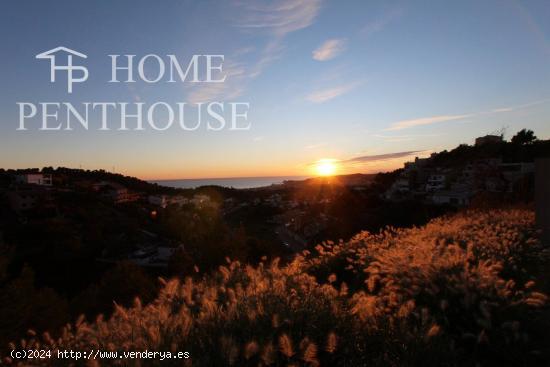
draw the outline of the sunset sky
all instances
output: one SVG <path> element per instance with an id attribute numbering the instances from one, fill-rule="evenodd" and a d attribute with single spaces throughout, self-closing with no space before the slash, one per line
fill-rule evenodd
<path id="1" fill-rule="evenodd" d="M 398 168 L 406 160 L 466 143 L 472 144 L 475 137 L 504 130 L 507 138 L 522 128 L 532 129 L 539 138 L 550 138 L 550 2 L 546 0 L 372 1 L 287 0 L 283 1 L 222 1 L 4 1 L 0 6 L 1 67 L 0 110 L 0 168 L 19 168 L 53 166 L 113 170 L 145 179 L 309 175 L 314 161 L 329 158 L 341 163 L 339 173 L 370 172 Z M 104 131 L 76 129 L 72 131 L 18 131 L 18 102 L 135 102 L 201 102 L 214 100 L 250 102 L 250 131 L 183 131 L 175 128 L 167 131 Z M 174 54 L 185 61 L 195 54 L 224 54 L 227 80 L 223 85 L 191 85 L 187 83 L 110 83 L 110 54 L 134 54 L 143 56 L 152 53 L 160 55 Z M 37 54 L 62 45 L 89 55 L 83 62 L 90 70 L 90 77 L 69 95 L 63 82 L 50 83 L 49 62 L 35 58 Z"/>

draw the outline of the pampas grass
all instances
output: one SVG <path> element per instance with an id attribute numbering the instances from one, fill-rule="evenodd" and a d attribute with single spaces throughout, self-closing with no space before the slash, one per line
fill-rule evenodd
<path id="1" fill-rule="evenodd" d="M 95 349 L 120 351 L 125 350 L 188 351 L 192 357 L 187 361 L 99 360 L 96 365 L 282 366 L 293 365 L 297 366 L 506 365 L 536 365 L 545 363 L 549 353 L 538 336 L 545 334 L 548 297 L 540 288 L 537 270 L 548 264 L 548 250 L 537 241 L 533 213 L 525 210 L 471 212 L 434 220 L 422 228 L 403 229 L 387 228 L 377 234 L 362 232 L 348 242 L 326 242 L 297 256 L 284 267 L 277 260 L 252 266 L 230 261 L 213 274 L 163 281 L 163 287 L 155 302 L 143 306 L 138 299 L 131 308 L 116 306 L 113 316 L 107 320 L 100 316 L 92 323 L 80 317 L 74 325 L 68 325 L 57 339 L 46 333 L 43 337 L 31 333 L 14 347 L 86 350 Z M 60 360 L 26 360 L 24 365 L 56 365 Z M 4 363 L 16 363 L 8 358 Z"/>

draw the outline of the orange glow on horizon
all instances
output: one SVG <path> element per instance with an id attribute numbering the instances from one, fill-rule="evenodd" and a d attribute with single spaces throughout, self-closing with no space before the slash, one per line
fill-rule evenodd
<path id="1" fill-rule="evenodd" d="M 338 170 L 338 161 L 334 159 L 321 159 L 314 163 L 314 170 L 316 175 L 326 177 L 335 175 Z"/>
<path id="2" fill-rule="evenodd" d="M 166 164 L 152 168 L 148 166 L 131 166 L 124 169 L 115 169 L 115 172 L 148 180 L 207 179 L 239 178 L 262 177 L 289 177 L 293 176 L 310 177 L 329 177 L 344 174 L 354 174 L 358 173 L 369 174 L 391 171 L 402 167 L 403 163 L 412 159 L 404 158 L 387 160 L 360 165 L 353 165 L 335 158 L 323 158 L 309 163 L 290 161 L 265 164 L 256 164 L 248 166 L 236 167 L 232 165 L 186 165 L 186 169 L 178 168 L 185 164 L 170 162 Z"/>

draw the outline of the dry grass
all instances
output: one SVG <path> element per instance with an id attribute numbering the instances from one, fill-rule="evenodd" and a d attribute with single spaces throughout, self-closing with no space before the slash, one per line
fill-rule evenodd
<path id="1" fill-rule="evenodd" d="M 545 340 L 547 297 L 537 287 L 539 268 L 548 263 L 548 251 L 537 242 L 533 227 L 534 215 L 525 209 L 487 212 L 470 212 L 452 217 L 438 219 L 421 228 L 397 230 L 389 228 L 378 234 L 361 233 L 347 243 L 325 243 L 317 246 L 315 253 L 304 252 L 288 265 L 280 266 L 277 261 L 250 266 L 231 261 L 216 273 L 200 279 L 168 280 L 154 303 L 143 307 L 138 300 L 132 308 L 117 307 L 115 314 L 108 320 L 98 319 L 91 323 L 81 320 L 66 328 L 58 340 L 33 336 L 23 342 L 28 347 L 38 343 L 49 348 L 74 349 L 189 351 L 192 357 L 186 365 L 201 366 L 290 366 L 517 365 L 544 365 L 548 352 Z M 147 361 L 146 365 L 183 365 L 181 361 Z M 137 361 L 125 361 L 125 365 L 139 365 Z M 117 364 L 104 360 L 98 365 Z"/>

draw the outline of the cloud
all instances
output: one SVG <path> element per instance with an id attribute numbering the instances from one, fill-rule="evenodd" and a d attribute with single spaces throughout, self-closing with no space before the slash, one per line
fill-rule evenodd
<path id="1" fill-rule="evenodd" d="M 318 90 L 311 93 L 306 97 L 307 100 L 314 103 L 323 103 L 342 95 L 349 92 L 355 88 L 359 83 L 355 82 L 330 88 Z"/>
<path id="2" fill-rule="evenodd" d="M 363 163 L 381 161 L 393 159 L 406 157 L 415 154 L 425 152 L 423 151 L 404 151 L 402 152 L 398 152 L 382 154 L 374 155 L 365 155 L 356 157 L 343 161 L 343 163 Z"/>
<path id="3" fill-rule="evenodd" d="M 250 68 L 249 77 L 253 79 L 260 75 L 267 66 L 268 66 L 274 61 L 282 57 L 284 47 L 278 38 L 267 43 L 261 52 L 259 59 L 255 62 L 253 66 Z"/>
<path id="4" fill-rule="evenodd" d="M 263 49 L 260 53 L 258 61 L 251 67 L 250 74 L 250 78 L 254 78 L 260 75 L 267 66 L 281 57 L 284 47 L 282 43 L 285 36 L 290 33 L 309 27 L 313 23 L 319 12 L 321 7 L 321 0 L 286 0 L 275 2 L 268 0 L 247 0 L 234 3 L 238 13 L 234 18 L 238 20 L 233 24 L 244 32 L 253 33 L 264 33 L 269 37 Z"/>
<path id="5" fill-rule="evenodd" d="M 227 95 L 233 98 L 243 94 L 249 82 L 260 75 L 274 61 L 282 57 L 285 48 L 283 42 L 285 36 L 292 32 L 308 27 L 313 23 L 321 8 L 321 0 L 286 0 L 275 2 L 268 0 L 235 0 L 229 3 L 226 14 L 231 18 L 232 25 L 243 32 L 256 35 L 264 35 L 264 43 L 255 47 L 247 46 L 237 49 L 231 57 L 234 61 L 232 76 L 229 74 L 224 86 L 215 85 L 203 86 L 190 96 L 193 101 L 203 101 Z"/>
<path id="6" fill-rule="evenodd" d="M 278 37 L 282 37 L 289 33 L 305 28 L 311 25 L 319 12 L 321 4 L 321 0 L 285 0 L 276 2 L 270 1 L 249 0 L 251 1 L 239 1 L 235 3 L 240 11 L 235 26 L 247 30 L 255 32 L 262 31 Z"/>
<path id="7" fill-rule="evenodd" d="M 344 160 L 334 159 L 325 159 L 328 161 L 337 162 L 339 167 L 339 171 L 344 172 L 353 172 L 359 170 L 363 171 L 366 168 L 378 170 L 383 169 L 387 169 L 388 164 L 391 165 L 397 163 L 397 161 L 386 163 L 381 163 L 383 162 L 395 160 L 421 153 L 429 153 L 429 151 L 404 151 L 398 152 L 374 155 L 363 155 Z M 315 161 L 307 164 L 307 166 L 316 166 L 319 161 Z"/>
<path id="8" fill-rule="evenodd" d="M 217 83 L 204 83 L 188 84 L 189 91 L 187 95 L 188 102 L 193 103 L 203 103 L 215 101 L 222 102 L 220 101 L 231 100 L 236 98 L 243 94 L 244 90 L 243 84 L 247 76 L 243 65 L 226 59 L 223 64 L 223 73 L 226 77 L 225 82 Z"/>
<path id="9" fill-rule="evenodd" d="M 265 46 L 261 52 L 258 60 L 252 67 L 250 71 L 250 78 L 255 78 L 262 73 L 265 68 L 273 62 L 281 57 L 284 49 L 283 40 L 287 34 L 306 28 L 313 24 L 321 8 L 321 0 L 285 0 L 277 2 L 267 1 L 248 0 L 246 1 L 239 1 L 235 3 L 239 13 L 235 18 L 237 19 L 236 26 L 245 32 L 263 33 L 267 34 L 269 38 Z"/>
<path id="10" fill-rule="evenodd" d="M 329 60 L 334 58 L 344 51 L 346 47 L 346 39 L 330 39 L 325 41 L 322 45 L 312 52 L 312 56 L 314 60 L 320 61 L 324 61 Z"/>
<path id="11" fill-rule="evenodd" d="M 550 101 L 550 99 L 542 99 L 544 100 L 540 100 L 514 106 L 509 106 L 492 110 L 487 113 L 493 113 L 510 112 L 526 108 L 545 103 Z"/>
<path id="12" fill-rule="evenodd" d="M 418 126 L 429 125 L 442 122 L 456 120 L 464 119 L 473 116 L 473 114 L 463 114 L 459 115 L 443 115 L 421 118 L 414 119 L 408 120 L 404 120 L 393 123 L 389 128 L 385 129 L 387 131 L 392 131 L 405 129 L 414 127 Z"/>
<path id="13" fill-rule="evenodd" d="M 404 135 L 392 135 L 372 134 L 373 137 L 381 139 L 386 142 L 399 142 L 412 141 L 418 138 L 427 137 L 437 137 L 442 135 L 444 134 L 426 134 Z"/>
<path id="14" fill-rule="evenodd" d="M 467 118 L 493 114 L 498 113 L 503 113 L 515 111 L 550 102 L 550 98 L 544 99 L 526 103 L 519 105 L 505 107 L 474 113 L 451 115 L 442 115 L 399 121 L 391 124 L 391 126 L 383 130 L 388 131 L 392 131 L 401 130 L 418 126 L 429 125 L 442 122 L 458 120 L 463 120 Z"/>

